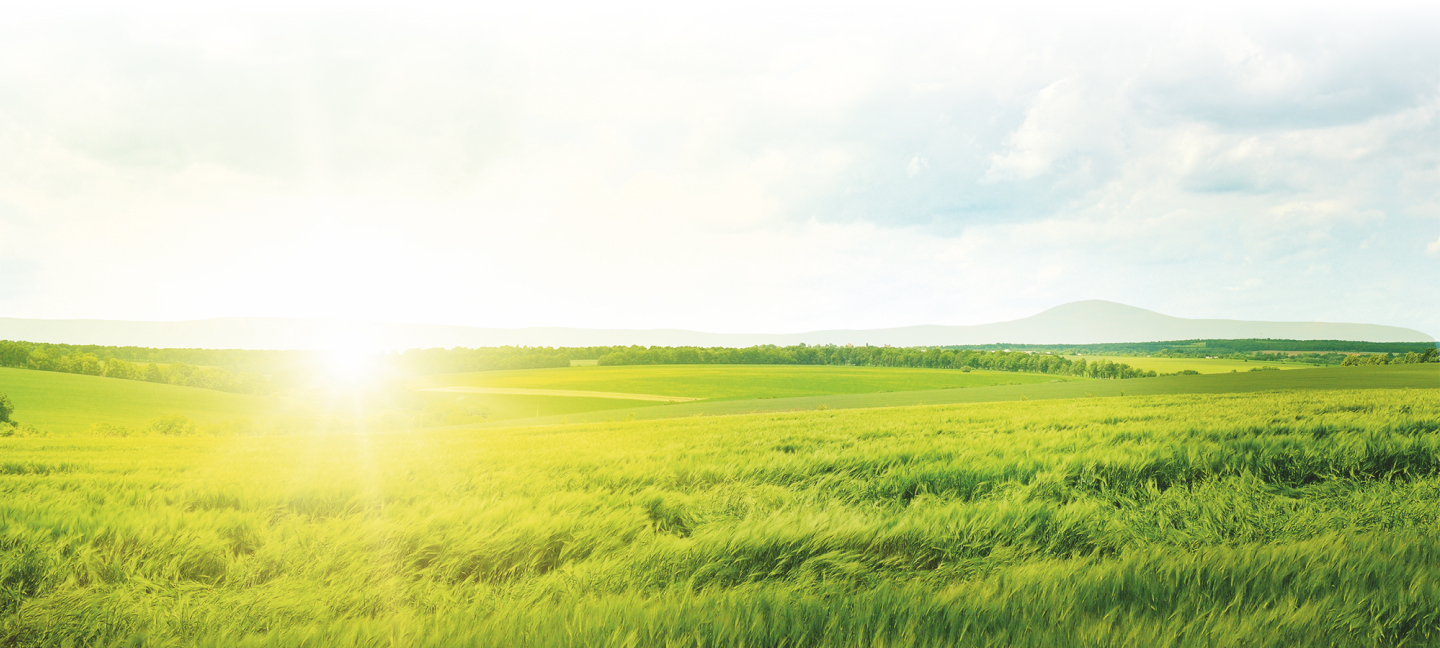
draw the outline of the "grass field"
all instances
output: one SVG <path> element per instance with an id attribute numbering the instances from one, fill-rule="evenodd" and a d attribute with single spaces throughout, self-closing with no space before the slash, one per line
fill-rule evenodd
<path id="1" fill-rule="evenodd" d="M 505 394 L 482 394 L 447 392 L 422 392 L 414 393 L 427 410 L 456 410 L 474 412 L 473 416 L 461 419 L 468 424 L 487 422 L 500 422 L 541 417 L 560 417 L 622 409 L 626 410 L 665 405 L 665 401 L 627 400 L 609 398 L 545 395 Z"/>
<path id="2" fill-rule="evenodd" d="M 156 417 L 179 414 L 203 424 L 214 424 L 242 418 L 255 419 L 295 411 L 295 403 L 272 398 L 235 394 L 203 389 L 99 377 L 11 368 L 0 368 L 0 392 L 8 395 L 18 408 L 14 416 L 18 420 L 48 431 L 63 434 L 82 433 L 98 422 L 127 427 L 142 427 Z"/>
<path id="3" fill-rule="evenodd" d="M 0 439 L 0 645 L 403 646 L 1428 646 L 1440 642 L 1440 389 L 1436 388 L 1167 395 L 805 412 L 488 430 L 254 438 Z"/>
<path id="4" fill-rule="evenodd" d="M 1047 383 L 1063 380 L 1058 377 L 1001 372 L 857 367 L 776 367 L 745 365 L 706 366 L 579 367 L 428 376 L 407 380 L 401 389 L 382 389 L 365 394 L 341 393 L 326 389 L 309 390 L 290 398 L 258 397 L 169 385 L 50 372 L 0 368 L 0 393 L 7 393 L 19 408 L 15 418 L 57 435 L 84 433 L 97 423 L 140 429 L 156 418 L 181 414 L 203 425 L 242 419 L 252 420 L 262 430 L 280 427 L 288 433 L 313 425 L 312 420 L 326 417 L 331 427 L 403 427 L 509 421 L 658 406 L 666 403 L 646 400 L 647 393 L 721 401 L 748 398 Z M 558 394 L 495 394 L 413 390 L 456 387 L 532 390 L 558 390 Z M 587 392 L 625 392 L 637 394 L 635 400 L 583 395 Z"/>
<path id="5" fill-rule="evenodd" d="M 0 393 L 7 393 L 17 405 L 16 419 L 55 434 L 84 434 L 97 422 L 140 430 L 155 418 L 182 414 L 203 426 L 243 419 L 253 421 L 252 434 L 291 434 L 324 429 L 387 429 L 463 425 L 521 425 L 781 411 L 901 406 L 905 405 L 1175 393 L 1214 393 L 1287 389 L 1342 389 L 1380 387 L 1440 387 L 1440 365 L 1332 368 L 1307 372 L 1250 372 L 1124 380 L 1086 380 L 1022 373 L 857 367 L 811 367 L 742 365 L 672 366 L 586 367 L 433 376 L 408 381 L 407 388 L 462 385 L 523 389 L 575 388 L 566 396 L 409 391 L 359 395 L 321 391 L 284 398 L 246 396 L 185 387 L 40 371 L 0 368 Z M 706 400 L 680 404 L 579 396 L 585 392 L 645 389 Z M 777 393 L 804 396 L 744 398 L 745 395 Z"/>
<path id="6" fill-rule="evenodd" d="M 367 405 L 357 407 L 354 394 L 337 394 L 327 391 L 301 394 L 294 398 L 262 397 L 172 385 L 53 372 L 0 367 L 0 394 L 7 394 L 17 408 L 14 418 L 50 434 L 69 435 L 89 433 L 96 424 L 119 426 L 140 434 L 154 419 L 181 415 L 204 427 L 246 419 L 262 432 L 279 427 L 286 433 L 302 432 L 320 419 L 361 421 L 384 413 L 407 420 L 424 412 L 457 410 L 477 413 L 460 421 L 500 421 L 658 405 L 662 403 L 575 396 L 542 396 L 507 394 L 462 394 L 450 393 L 413 394 L 414 399 L 397 398 L 394 393 L 364 395 Z M 331 423 L 346 427 L 364 427 L 360 422 Z"/>
<path id="7" fill-rule="evenodd" d="M 698 398 L 710 400 L 735 400 L 977 387 L 983 386 L 1033 384 L 1079 379 L 1067 377 L 1010 372 L 874 367 L 768 365 L 652 365 L 646 366 L 587 367 L 467 373 L 417 377 L 406 384 L 413 389 L 459 386 L 617 392 Z"/>
<path id="8" fill-rule="evenodd" d="M 1239 393 L 1277 391 L 1367 389 L 1440 389 L 1440 364 L 1340 367 L 1304 372 L 1285 372 L 1271 371 L 1178 376 L 1120 380 L 1084 380 L 965 388 L 858 394 L 842 394 L 774 399 L 708 401 L 639 408 L 624 407 L 604 411 L 501 421 L 487 425 L 502 426 L 609 421 L 626 419 L 647 420 L 693 416 L 836 409 L 891 407 L 927 404 L 943 404 L 1147 395 Z"/>
<path id="9" fill-rule="evenodd" d="M 1295 363 L 1265 362 L 1251 362 L 1240 360 L 1192 358 L 1157 358 L 1138 356 L 1065 356 L 1073 360 L 1084 359 L 1089 362 L 1103 359 L 1114 362 L 1127 364 L 1138 369 L 1160 373 L 1174 373 L 1187 370 L 1192 370 L 1204 374 L 1214 373 L 1245 372 L 1260 367 L 1272 367 L 1283 370 L 1313 369 L 1314 365 Z"/>
<path id="10" fill-rule="evenodd" d="M 419 376 L 403 382 L 430 407 L 453 408 L 456 403 L 484 412 L 483 417 L 461 417 L 456 423 L 467 425 L 482 423 L 501 424 L 512 421 L 623 418 L 667 403 L 650 400 L 656 397 L 704 398 L 705 404 L 696 411 L 711 413 L 739 413 L 757 408 L 726 403 L 840 394 L 853 394 L 1059 383 L 1071 381 L 1091 382 L 1083 379 L 1009 372 L 870 367 L 758 365 L 656 365 L 607 367 L 591 366 Z M 466 394 L 428 390 L 460 388 L 554 390 L 568 395 Z M 576 397 L 586 391 L 636 395 L 637 400 Z M 611 417 L 604 413 L 620 411 Z"/>

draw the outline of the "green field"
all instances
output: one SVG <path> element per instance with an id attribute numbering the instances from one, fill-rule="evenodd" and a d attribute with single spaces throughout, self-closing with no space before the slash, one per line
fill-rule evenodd
<path id="1" fill-rule="evenodd" d="M 1149 395 L 1362 389 L 1440 389 L 1440 364 L 1342 367 L 1302 372 L 1270 371 L 1177 376 L 1120 380 L 1083 380 L 951 389 L 932 389 L 919 391 L 828 395 L 789 398 L 693 402 L 668 405 L 613 409 L 602 411 L 487 423 L 490 427 L 623 420 L 648 420 L 694 416 L 814 410 L 889 407 L 917 405 Z"/>
<path id="2" fill-rule="evenodd" d="M 1308 364 L 1276 362 L 1251 362 L 1242 360 L 1191 358 L 1159 358 L 1139 356 L 1065 356 L 1073 360 L 1084 359 L 1089 362 L 1101 360 L 1127 364 L 1138 369 L 1164 374 L 1192 370 L 1203 374 L 1216 373 L 1245 372 L 1260 367 L 1272 367 L 1282 370 L 1312 369 L 1317 367 Z"/>
<path id="3" fill-rule="evenodd" d="M 142 427 L 157 417 L 179 414 L 203 424 L 215 424 L 241 418 L 256 419 L 295 411 L 297 406 L 291 401 L 195 388 L 72 374 L 0 367 L 0 394 L 7 394 L 16 405 L 15 419 L 50 432 L 69 434 L 84 432 L 97 422 L 128 427 Z"/>
<path id="4" fill-rule="evenodd" d="M 720 366 L 668 366 L 612 367 L 582 366 L 563 368 L 423 376 L 405 381 L 401 387 L 363 387 L 360 391 L 308 390 L 289 398 L 259 397 L 170 385 L 53 372 L 0 368 L 0 390 L 17 404 L 16 419 L 57 435 L 84 433 L 97 423 L 140 429 L 157 417 L 183 415 L 204 426 L 242 419 L 253 421 L 259 431 L 278 427 L 290 434 L 325 418 L 331 428 L 378 429 L 498 422 L 662 406 L 662 402 L 585 397 L 585 392 L 617 392 L 682 396 L 717 401 L 800 396 L 1047 383 L 1082 379 L 1003 372 L 861 367 L 724 365 Z M 567 395 L 476 394 L 418 391 L 426 388 L 455 386 L 524 388 L 573 392 Z"/>
<path id="5" fill-rule="evenodd" d="M 663 404 L 596 398 L 512 395 L 418 394 L 361 394 L 364 404 L 356 406 L 357 394 L 324 391 L 299 394 L 296 398 L 262 397 L 172 385 L 53 372 L 0 367 L 0 394 L 7 394 L 16 407 L 15 419 L 51 434 L 68 435 L 87 433 L 97 423 L 142 430 L 155 418 L 181 415 L 204 427 L 243 419 L 258 423 L 258 429 L 265 430 L 279 425 L 288 432 L 300 431 L 319 419 L 346 418 L 358 421 L 386 414 L 408 419 L 425 412 L 461 410 L 478 414 L 456 420 L 482 422 L 561 415 Z M 358 422 L 348 427 L 362 427 Z"/>
<path id="6" fill-rule="evenodd" d="M 613 392 L 690 397 L 711 400 L 734 400 L 922 390 L 1047 383 L 1081 379 L 1050 375 L 989 371 L 964 372 L 948 369 L 782 365 L 652 365 L 607 367 L 586 366 L 552 369 L 480 372 L 417 377 L 406 384 L 412 388 L 463 386 Z"/>
<path id="7" fill-rule="evenodd" d="M 516 421 L 555 421 L 621 418 L 656 408 L 669 412 L 664 402 L 555 395 L 531 395 L 437 392 L 423 390 L 441 388 L 504 388 L 550 390 L 571 393 L 597 392 L 703 398 L 705 405 L 679 410 L 684 416 L 693 413 L 742 413 L 758 408 L 741 403 L 840 394 L 880 394 L 894 392 L 1091 381 L 1079 378 L 1009 372 L 871 367 L 764 365 L 663 365 L 606 367 L 578 365 L 574 367 L 419 376 L 402 382 L 431 408 L 467 408 L 481 410 L 484 416 L 458 417 L 454 425 L 501 424 Z M 667 415 L 641 417 L 663 419 Z"/>
<path id="8" fill-rule="evenodd" d="M 843 410 L 485 430 L 249 438 L 0 438 L 0 645 L 403 646 L 1425 646 L 1440 643 L 1440 389 L 1432 388 L 1167 395 Z M 1356 374 L 1381 383 L 1401 374 Z"/>
<path id="9" fill-rule="evenodd" d="M 440 375 L 408 380 L 404 390 L 363 394 L 323 391 L 302 393 L 293 398 L 258 397 L 185 387 L 60 373 L 0 368 L 0 390 L 17 403 L 16 419 L 57 435 L 84 434 L 97 422 L 140 430 L 157 417 L 184 415 L 203 427 L 242 419 L 254 422 L 250 434 L 292 434 L 318 430 L 375 430 L 454 426 L 496 426 L 734 414 L 754 412 L 901 406 L 907 405 L 1174 393 L 1216 393 L 1292 389 L 1440 387 L 1440 364 L 1334 368 L 1305 372 L 1251 372 L 1122 380 L 1089 380 L 1024 373 L 893 368 L 765 365 L 585 367 Z M 564 395 L 477 394 L 409 390 L 454 385 L 662 394 L 706 399 L 680 404 Z"/>
<path id="10" fill-rule="evenodd" d="M 595 412 L 662 406 L 663 402 L 543 395 L 434 393 L 416 392 L 416 396 L 426 410 L 460 410 L 462 414 L 460 418 L 461 424 L 472 424 L 552 417 L 564 417 Z M 463 412 L 475 412 L 470 417 L 463 416 Z M 445 424 L 437 421 L 436 425 Z"/>

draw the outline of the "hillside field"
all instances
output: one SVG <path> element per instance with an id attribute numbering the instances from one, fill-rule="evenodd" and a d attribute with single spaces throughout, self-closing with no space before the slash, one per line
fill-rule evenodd
<path id="1" fill-rule="evenodd" d="M 16 407 L 15 419 L 52 433 L 73 434 L 87 432 L 93 424 L 101 423 L 135 428 L 143 427 L 156 417 L 182 415 L 202 424 L 218 424 L 237 419 L 257 419 L 295 411 L 296 404 L 282 399 L 236 394 L 196 388 L 73 374 L 0 367 L 0 393 L 7 394 Z"/>
<path id="2" fill-rule="evenodd" d="M 821 411 L 500 429 L 285 437 L 0 439 L 0 645 L 405 646 L 1429 646 L 1440 639 L 1440 388 L 1138 396 Z"/>

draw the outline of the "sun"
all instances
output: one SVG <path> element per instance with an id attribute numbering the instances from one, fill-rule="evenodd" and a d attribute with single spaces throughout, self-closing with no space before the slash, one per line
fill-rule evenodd
<path id="1" fill-rule="evenodd" d="M 380 356 L 373 347 L 364 340 L 345 338 L 335 340 L 329 349 L 325 350 L 319 359 L 318 373 L 328 382 L 337 386 L 357 386 L 378 382 L 380 371 Z"/>
<path id="2" fill-rule="evenodd" d="M 348 349 L 346 350 L 332 350 L 325 353 L 322 364 L 323 373 L 331 382 L 339 384 L 356 385 L 373 381 L 376 377 L 377 362 L 374 354 L 358 349 Z"/>

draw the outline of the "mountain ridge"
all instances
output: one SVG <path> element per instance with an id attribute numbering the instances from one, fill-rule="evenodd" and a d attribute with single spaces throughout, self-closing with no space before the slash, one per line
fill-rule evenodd
<path id="1" fill-rule="evenodd" d="M 325 319 L 232 317 L 170 322 L 78 319 L 54 320 L 0 318 L 0 338 L 37 342 L 168 348 L 326 349 L 342 348 L 391 349 L 519 345 L 528 346 L 732 346 L 815 344 L 918 346 L 989 344 L 1081 344 L 1206 339 L 1323 339 L 1381 342 L 1432 342 L 1435 338 L 1414 329 L 1372 324 L 1311 322 L 1283 322 L 1178 318 L 1137 307 L 1101 300 L 1086 300 L 1063 304 L 1018 320 L 966 326 L 928 325 L 863 330 L 837 329 L 788 334 L 709 333 L 676 329 L 591 329 L 560 327 L 535 327 L 508 329 L 430 324 L 401 324 Z"/>

